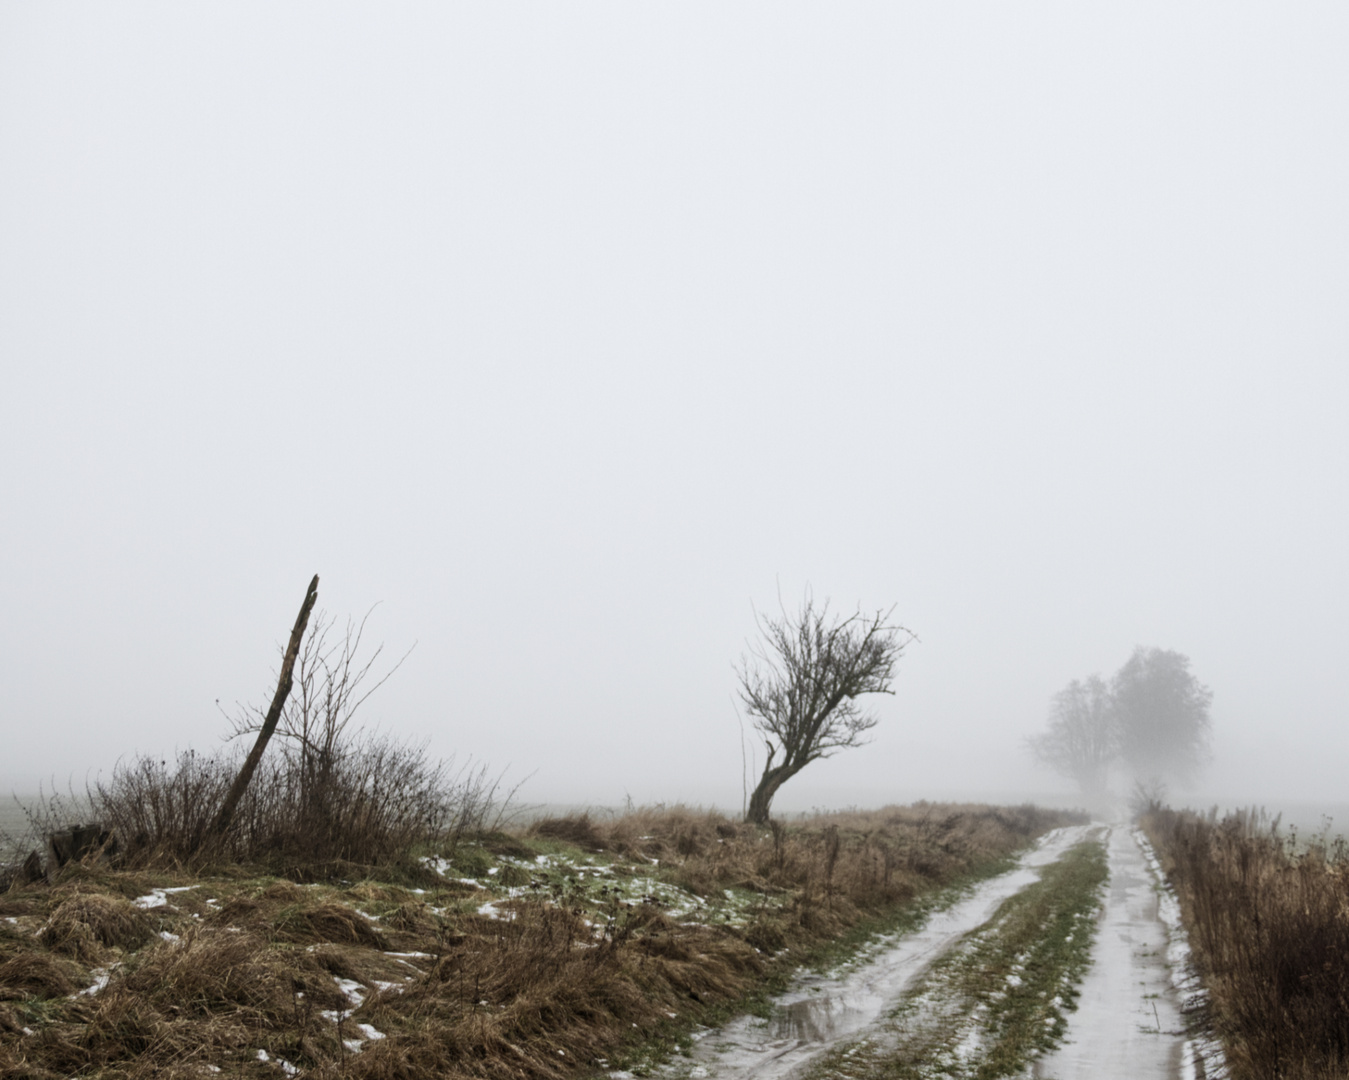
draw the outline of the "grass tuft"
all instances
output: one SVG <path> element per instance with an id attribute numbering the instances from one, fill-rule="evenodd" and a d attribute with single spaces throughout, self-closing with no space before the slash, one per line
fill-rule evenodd
<path id="1" fill-rule="evenodd" d="M 40 939 L 55 950 L 85 959 L 100 959 L 105 946 L 131 950 L 144 943 L 152 934 L 151 924 L 142 911 L 123 898 L 99 893 L 75 893 L 59 905 L 39 932 Z"/>

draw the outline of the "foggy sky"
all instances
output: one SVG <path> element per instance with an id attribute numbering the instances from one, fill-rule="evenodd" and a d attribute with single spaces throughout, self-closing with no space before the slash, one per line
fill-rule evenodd
<path id="1" fill-rule="evenodd" d="M 1202 790 L 1242 799 L 1342 798 L 1346 709 L 1349 393 L 1349 10 L 1341 4 L 489 4 L 4 5 L 0 21 L 0 788 L 85 782 L 127 755 L 217 746 L 235 702 L 261 703 L 310 574 L 321 574 L 320 605 L 341 620 L 376 607 L 368 634 L 409 661 L 365 707 L 369 722 L 524 779 L 529 801 L 687 800 L 740 808 L 742 759 L 732 667 L 762 611 L 812 590 L 842 607 L 888 608 L 922 639 L 907 651 L 871 746 L 810 767 L 779 796 L 782 806 L 869 804 L 977 792 L 1002 797 L 1072 789 L 1033 767 L 1023 747 L 1068 679 L 1115 670 L 1139 643 L 1182 651 L 1214 693 L 1215 760 Z"/>

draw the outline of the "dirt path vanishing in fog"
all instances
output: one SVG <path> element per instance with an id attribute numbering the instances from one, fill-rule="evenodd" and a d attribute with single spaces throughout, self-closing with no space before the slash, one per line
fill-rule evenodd
<path id="1" fill-rule="evenodd" d="M 1087 972 L 1081 980 L 1077 1010 L 1066 1013 L 1066 1034 L 1059 1046 L 1032 1064 L 1006 1074 L 1058 1080 L 1185 1080 L 1196 1076 L 1167 960 L 1169 932 L 1160 918 L 1156 875 L 1127 825 L 1055 829 L 1022 858 L 1014 870 L 981 883 L 914 932 L 881 939 L 863 960 L 828 975 L 803 975 L 791 991 L 777 1000 L 770 1018 L 743 1017 L 718 1030 L 699 1033 L 686 1055 L 657 1070 L 661 1078 L 787 1080 L 872 1076 L 964 1077 L 987 1065 L 997 1033 L 981 1031 L 995 993 L 960 1017 L 938 1020 L 938 1041 L 913 1039 L 913 1017 L 932 1016 L 932 993 L 943 985 L 941 971 L 999 931 L 996 916 L 1040 879 L 1040 872 L 1089 839 L 1105 845 L 1109 871 Z M 940 1030 L 945 1025 L 954 1033 L 941 1045 Z"/>
<path id="2" fill-rule="evenodd" d="M 1195 1073 L 1167 957 L 1169 936 L 1159 913 L 1160 898 L 1156 878 L 1128 825 L 1118 824 L 1112 827 L 1107 843 L 1110 877 L 1092 955 L 1093 963 L 1081 985 L 1077 1010 L 1069 1016 L 1067 1037 L 1062 1046 L 1037 1061 L 1032 1076 L 1046 1080 L 1114 1080 L 1193 1077 Z"/>

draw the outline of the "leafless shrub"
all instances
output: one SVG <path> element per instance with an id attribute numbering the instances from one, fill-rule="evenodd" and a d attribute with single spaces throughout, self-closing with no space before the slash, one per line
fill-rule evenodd
<path id="1" fill-rule="evenodd" d="M 358 660 L 365 623 L 348 624 L 342 637 L 332 640 L 333 619 L 319 615 L 305 637 L 295 667 L 294 689 L 277 731 L 276 750 L 262 762 L 232 816 L 230 830 L 222 837 L 211 836 L 211 825 L 239 770 L 243 755 L 231 749 L 207 756 L 188 750 L 168 759 L 144 756 L 118 763 L 110 778 L 93 783 L 82 800 L 46 800 L 34 821 L 34 832 L 67 823 L 74 805 L 115 832 L 128 865 L 171 866 L 226 861 L 267 865 L 281 872 L 323 876 L 329 870 L 343 877 L 342 865 L 383 866 L 407 861 L 421 849 L 451 854 L 463 837 L 499 827 L 511 795 L 483 765 L 430 758 L 424 745 L 361 730 L 353 723 L 358 709 L 399 666 L 379 676 L 372 674 L 382 649 Z M 242 710 L 234 722 L 236 736 L 256 730 L 257 710 Z"/>
<path id="2" fill-rule="evenodd" d="M 283 872 L 342 862 L 363 866 L 381 866 L 404 861 L 419 848 L 451 852 L 464 836 L 490 829 L 501 815 L 500 781 L 477 764 L 457 770 L 452 762 L 432 760 L 420 745 L 358 735 L 340 743 L 317 783 L 301 755 L 282 754 L 264 761 L 234 815 L 230 831 L 221 842 L 202 851 L 200 842 L 235 774 L 239 755 L 228 753 L 208 757 L 188 750 L 173 762 L 143 757 L 117 766 L 109 780 L 90 787 L 91 812 L 121 838 L 127 865 L 197 865 L 206 860 L 265 864 Z"/>

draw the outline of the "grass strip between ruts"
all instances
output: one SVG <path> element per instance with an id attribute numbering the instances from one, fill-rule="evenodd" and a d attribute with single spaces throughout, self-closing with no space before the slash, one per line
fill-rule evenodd
<path id="1" fill-rule="evenodd" d="M 852 1080 L 922 1080 L 939 1077 L 985 1080 L 1021 1075 L 1033 1059 L 1056 1045 L 1066 1033 L 1066 1014 L 1074 1009 L 1078 985 L 1088 966 L 1101 903 L 1101 889 L 1108 876 L 1104 844 L 1098 837 L 1079 844 L 1042 871 L 1041 879 L 1005 901 L 990 920 L 966 936 L 927 971 L 878 1029 L 825 1055 L 810 1071 L 811 1078 L 837 1077 Z"/>

